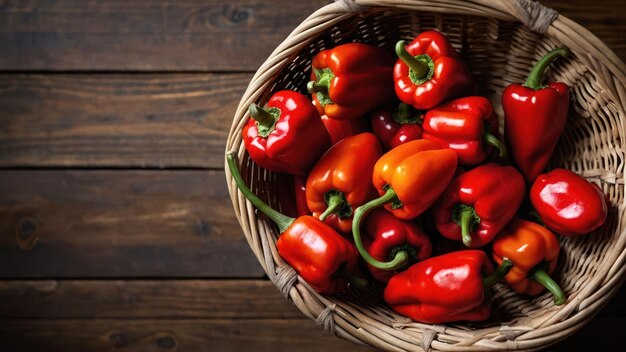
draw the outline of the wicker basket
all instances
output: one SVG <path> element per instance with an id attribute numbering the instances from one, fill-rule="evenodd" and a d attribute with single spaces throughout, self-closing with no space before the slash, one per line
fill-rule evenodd
<path id="1" fill-rule="evenodd" d="M 565 44 L 573 53 L 568 59 L 558 60 L 549 73 L 549 78 L 567 83 L 571 88 L 572 101 L 566 129 L 550 165 L 571 169 L 601 186 L 612 205 L 607 223 L 594 235 L 577 238 L 560 238 L 562 253 L 555 276 L 569 299 L 563 306 L 554 306 L 549 292 L 532 299 L 514 293 L 503 284 L 496 286 L 493 299 L 494 309 L 489 321 L 479 324 L 428 325 L 414 322 L 393 312 L 383 304 L 366 303 L 352 297 L 328 297 L 315 293 L 278 255 L 275 246 L 277 233 L 272 224 L 259 216 L 238 190 L 227 171 L 226 176 L 235 210 L 249 244 L 271 280 L 307 316 L 341 338 L 387 350 L 406 351 L 533 350 L 543 348 L 567 337 L 582 327 L 609 301 L 626 277 L 626 251 L 624 191 L 624 173 L 626 105 L 626 67 L 610 49 L 588 31 L 552 10 L 528 0 L 435 0 L 413 1 L 389 0 L 356 0 L 331 3 L 311 15 L 280 44 L 255 74 L 241 100 L 230 131 L 226 149 L 237 151 L 243 177 L 254 192 L 275 207 L 281 208 L 274 196 L 276 175 L 261 169 L 249 160 L 242 142 L 241 131 L 247 118 L 247 106 L 254 102 L 262 104 L 277 90 L 290 89 L 306 92 L 311 57 L 321 50 L 343 43 L 355 41 L 370 43 L 392 50 L 398 39 L 412 40 L 420 31 L 434 28 L 447 35 L 457 50 L 462 53 L 480 87 L 479 94 L 489 98 L 502 118 L 501 97 L 503 87 L 514 82 L 523 82 L 533 63 L 552 48 Z"/>

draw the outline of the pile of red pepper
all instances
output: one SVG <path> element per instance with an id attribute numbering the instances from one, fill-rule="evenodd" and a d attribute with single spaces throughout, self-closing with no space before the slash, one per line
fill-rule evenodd
<path id="1" fill-rule="evenodd" d="M 287 216 L 267 206 L 244 185 L 231 152 L 227 157 L 230 170 L 245 197 L 277 224 L 280 234 L 276 243 L 278 252 L 317 293 L 332 294 L 367 285 L 374 279 L 384 285 L 383 299 L 394 310 L 424 324 L 484 320 L 491 314 L 489 288 L 504 279 L 516 293 L 533 296 L 549 289 L 557 306 L 568 299 L 551 274 L 556 270 L 560 249 L 557 234 L 564 236 L 586 235 L 604 224 L 609 204 L 599 187 L 570 171 L 562 169 L 545 170 L 568 118 L 568 86 L 560 82 L 543 83 L 543 74 L 553 60 L 569 55 L 565 47 L 551 51 L 535 65 L 524 84 L 511 84 L 502 93 L 504 140 L 499 135 L 499 120 L 488 98 L 476 96 L 476 84 L 461 57 L 443 34 L 431 30 L 420 34 L 410 43 L 398 42 L 395 49 L 396 59 L 382 48 L 360 43 L 348 43 L 320 52 L 313 58 L 307 95 L 292 91 L 277 91 L 264 106 L 250 105 L 250 118 L 242 133 L 248 154 L 259 166 L 281 174 L 279 188 Z M 441 239 L 456 241 L 462 249 L 442 253 L 433 249 Z"/>

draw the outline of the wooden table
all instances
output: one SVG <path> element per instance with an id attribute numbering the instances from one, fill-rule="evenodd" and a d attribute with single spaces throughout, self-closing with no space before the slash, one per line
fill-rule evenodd
<path id="1" fill-rule="evenodd" d="M 197 351 L 315 351 L 367 350 L 327 335 L 287 302 L 264 276 L 236 222 L 225 185 L 223 166 L 224 143 L 236 105 L 254 71 L 296 25 L 328 0 L 238 0 L 227 2 L 209 0 L 161 1 L 137 0 L 85 1 L 81 0 L 0 0 L 0 271 L 0 351 Z M 552 0 L 544 2 L 590 29 L 626 60 L 626 17 L 624 0 Z M 558 352 L 585 345 L 607 350 L 626 343 L 622 330 L 626 320 L 625 289 L 579 334 L 554 347 Z"/>

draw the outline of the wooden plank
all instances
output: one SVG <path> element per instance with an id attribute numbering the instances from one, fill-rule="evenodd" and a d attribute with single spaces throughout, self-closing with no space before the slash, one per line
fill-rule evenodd
<path id="1" fill-rule="evenodd" d="M 300 23 L 329 0 L 292 1 L 288 0 L 236 0 L 226 3 L 216 0 L 191 0 L 174 2 L 113 0 L 109 1 L 57 0 L 9 1 L 5 0 L 0 3 L 0 70 L 41 70 L 172 71 L 195 70 L 209 71 L 256 70 L 278 44 Z M 564 0 L 542 0 L 543 4 L 555 8 L 562 14 L 584 25 L 614 50 L 622 59 L 626 59 L 626 42 L 621 34 L 626 30 L 626 17 L 622 0 L 576 0 L 574 4 Z"/>
<path id="2" fill-rule="evenodd" d="M 250 74 L 179 74 L 163 75 L 155 74 L 123 75 L 0 75 L 0 167 L 193 167 L 222 168 L 225 143 L 235 110 L 251 76 Z"/>
<path id="3" fill-rule="evenodd" d="M 262 352 L 301 351 L 372 351 L 372 349 L 358 346 L 326 333 L 311 320 L 293 319 L 277 320 L 273 319 L 209 320 L 86 320 L 48 321 L 14 320 L 0 320 L 0 341 L 4 350 L 13 351 L 109 351 L 121 349 L 125 351 L 252 351 Z"/>
<path id="4" fill-rule="evenodd" d="M 261 277 L 262 270 L 247 243 L 235 218 L 227 190 L 223 171 L 117 171 L 94 170 L 90 171 L 0 171 L 0 277 L 14 278 L 55 277 Z"/>
<path id="5" fill-rule="evenodd" d="M 215 0 L 157 1 L 144 0 L 140 1 L 110 0 L 105 2 L 94 0 L 35 0 L 31 1 L 0 1 L 0 70 L 104 70 L 169 71 L 196 70 L 211 71 L 256 70 L 278 44 L 302 21 L 329 0 L 294 1 L 290 0 L 237 0 L 226 2 Z"/>
<path id="6" fill-rule="evenodd" d="M 280 293 L 273 283 L 267 280 L 14 280 L 0 282 L 0 318 L 30 319 L 127 318 L 153 319 L 158 318 L 181 319 L 258 319 L 262 318 L 283 319 L 301 319 L 305 316 Z"/>

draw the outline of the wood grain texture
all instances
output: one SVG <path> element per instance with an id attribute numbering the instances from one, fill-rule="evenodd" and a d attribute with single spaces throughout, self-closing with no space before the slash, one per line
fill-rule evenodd
<path id="1" fill-rule="evenodd" d="M 236 0 L 227 2 L 215 0 L 157 1 L 145 0 L 137 1 L 115 0 L 107 1 L 59 0 L 55 1 L 41 0 L 22 1 L 0 0 L 0 66 L 0 70 L 98 70 L 169 71 L 193 70 L 212 71 L 255 70 L 290 32 L 310 14 L 323 5 L 327 0 L 288 1 Z"/>
<path id="2" fill-rule="evenodd" d="M 90 318 L 143 319 L 301 319 L 305 316 L 280 293 L 273 283 L 267 280 L 76 280 L 12 280 L 0 282 L 0 317 L 20 319 L 79 319 Z M 17 302 L 28 302 L 28 304 L 14 304 Z"/>
<path id="3" fill-rule="evenodd" d="M 0 66 L 0 70 L 39 70 L 172 71 L 211 71 L 256 70 L 278 44 L 303 20 L 329 0 L 292 1 L 288 0 L 265 1 L 259 0 L 237 0 L 226 3 L 215 0 L 192 0 L 176 2 L 142 0 L 138 1 L 113 0 L 108 2 L 73 0 L 34 0 L 28 1 L 0 0 Z M 622 0 L 571 1 L 559 0 L 541 0 L 547 5 L 586 27 L 613 49 L 622 59 L 626 58 L 626 43 L 621 35 L 626 29 L 626 15 Z"/>
<path id="4" fill-rule="evenodd" d="M 325 333 L 310 320 L 294 319 L 277 320 L 273 319 L 255 320 L 251 319 L 229 320 L 73 320 L 51 321 L 21 320 L 0 320 L 0 339 L 3 349 L 10 351 L 87 351 L 91 352 L 121 350 L 130 352 L 135 351 L 244 351 L 267 352 L 350 351 L 372 351 L 372 349 L 358 346 Z"/>
<path id="5" fill-rule="evenodd" d="M 261 277 L 263 272 L 247 243 L 235 218 L 222 171 L 92 171 L 0 171 L 0 278 L 49 277 Z"/>
<path id="6" fill-rule="evenodd" d="M 55 75 L 0 75 L 0 167 L 154 167 L 187 167 L 222 168 L 225 142 L 236 107 L 252 75 L 246 74 L 178 74 L 162 75 L 156 74 L 124 75 L 88 74 Z"/>

